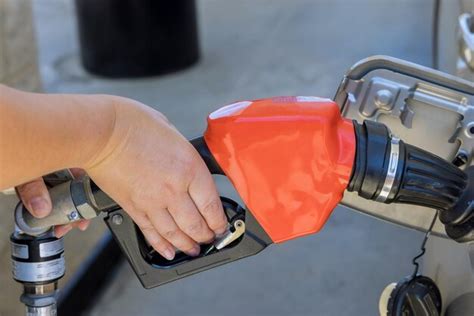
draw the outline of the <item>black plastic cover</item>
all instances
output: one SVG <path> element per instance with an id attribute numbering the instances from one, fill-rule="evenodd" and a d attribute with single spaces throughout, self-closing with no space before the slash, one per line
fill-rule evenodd
<path id="1" fill-rule="evenodd" d="M 238 204 L 231 200 L 224 198 L 222 200 L 225 211 L 228 216 L 244 211 L 244 219 L 246 227 L 245 234 L 227 248 L 205 255 L 202 247 L 201 255 L 197 257 L 190 257 L 183 254 L 177 254 L 173 261 L 168 261 L 149 248 L 139 229 L 123 209 L 118 209 L 110 212 L 104 219 L 123 252 L 143 286 L 148 289 L 170 282 L 249 256 L 257 254 L 273 242 L 264 231 L 250 212 L 243 210 Z M 114 216 L 121 216 L 121 221 L 113 221 Z"/>
<path id="2" fill-rule="evenodd" d="M 395 289 L 394 289 L 388 302 L 387 313 L 388 316 L 432 316 L 441 315 L 442 303 L 442 298 L 438 287 L 430 278 L 423 276 L 417 276 L 413 278 L 409 277 L 398 283 Z"/>

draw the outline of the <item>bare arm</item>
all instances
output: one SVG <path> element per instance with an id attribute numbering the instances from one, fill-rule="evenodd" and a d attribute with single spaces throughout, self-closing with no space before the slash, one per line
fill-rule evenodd
<path id="1" fill-rule="evenodd" d="M 214 183 L 205 165 L 189 142 L 158 112 L 138 102 L 124 98 L 100 95 L 50 95 L 25 93 L 0 85 L 0 189 L 6 188 L 30 181 L 42 175 L 61 169 L 75 167 L 84 169 L 100 187 L 119 203 L 129 214 L 155 249 L 170 260 L 174 255 L 174 247 L 193 255 L 199 254 L 199 243 L 210 241 L 226 229 L 226 221 Z"/>
<path id="2" fill-rule="evenodd" d="M 48 173 L 69 167 L 78 167 L 86 169 L 97 157 L 111 136 L 114 127 L 115 113 L 112 98 L 108 96 L 60 95 L 52 95 L 28 93 L 19 91 L 0 85 L 0 189 L 4 189 L 21 184 Z"/>

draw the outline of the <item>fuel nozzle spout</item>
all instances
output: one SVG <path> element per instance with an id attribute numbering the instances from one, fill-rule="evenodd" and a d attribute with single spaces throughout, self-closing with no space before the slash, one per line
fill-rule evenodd
<path id="1" fill-rule="evenodd" d="M 354 121 L 354 126 L 356 137 L 356 155 L 352 173 L 347 190 L 358 192 L 359 196 L 367 199 L 385 203 L 402 203 L 430 207 L 440 211 L 440 219 L 446 226 L 448 235 L 461 242 L 467 236 L 458 234 L 453 235 L 452 231 L 459 232 L 460 226 L 472 225 L 472 212 L 467 211 L 466 196 L 468 189 L 468 177 L 466 173 L 449 162 L 433 154 L 406 143 L 392 135 L 384 124 L 366 120 L 362 125 Z"/>

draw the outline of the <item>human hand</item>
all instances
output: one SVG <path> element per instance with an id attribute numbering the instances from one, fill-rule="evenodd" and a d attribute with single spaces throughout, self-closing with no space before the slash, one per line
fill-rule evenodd
<path id="1" fill-rule="evenodd" d="M 168 260 L 174 259 L 175 247 L 193 257 L 200 253 L 199 243 L 206 243 L 212 241 L 216 235 L 224 232 L 227 226 L 227 221 L 213 180 L 207 168 L 197 152 L 192 146 L 168 121 L 162 114 L 138 102 L 125 98 L 113 97 L 116 115 L 114 128 L 107 143 L 99 155 L 83 167 L 96 184 L 125 210 L 139 227 L 152 247 Z"/>

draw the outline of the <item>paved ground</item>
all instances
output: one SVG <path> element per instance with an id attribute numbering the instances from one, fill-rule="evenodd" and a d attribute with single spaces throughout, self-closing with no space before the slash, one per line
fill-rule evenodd
<path id="1" fill-rule="evenodd" d="M 373 54 L 387 54 L 423 64 L 430 65 L 430 33 L 432 1 L 353 0 L 327 1 L 294 0 L 228 1 L 200 0 L 199 6 L 202 58 L 199 64 L 191 69 L 169 76 L 138 80 L 105 80 L 85 74 L 78 65 L 76 37 L 71 7 L 66 1 L 49 1 L 36 2 L 41 69 L 47 91 L 54 92 L 108 93 L 135 98 L 160 110 L 188 137 L 198 135 L 205 126 L 205 113 L 234 100 L 280 95 L 312 95 L 332 97 L 345 70 L 357 60 Z M 258 256 L 149 291 L 142 289 L 128 266 L 124 265 L 91 315 L 376 315 L 378 297 L 384 286 L 411 271 L 410 259 L 417 251 L 421 235 L 338 207 L 322 233 L 273 247 Z"/>

